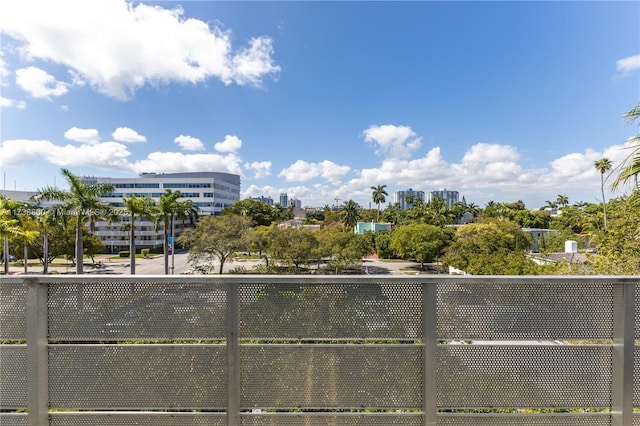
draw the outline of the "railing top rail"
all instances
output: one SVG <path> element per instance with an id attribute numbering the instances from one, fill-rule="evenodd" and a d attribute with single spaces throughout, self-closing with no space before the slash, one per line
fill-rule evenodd
<path id="1" fill-rule="evenodd" d="M 413 283 L 417 284 L 440 283 L 499 284 L 529 284 L 534 285 L 542 283 L 559 284 L 570 282 L 581 282 L 587 284 L 601 283 L 624 284 L 640 284 L 640 276 L 485 276 L 421 275 L 402 276 L 392 275 L 252 275 L 104 275 L 85 274 L 87 275 L 27 275 L 5 276 L 0 277 L 0 283 L 21 283 L 27 280 L 44 284 L 68 284 L 157 282 L 172 283 L 192 283 L 281 284 L 294 284 L 298 283 L 313 284 L 356 284 L 369 283 L 402 284 Z"/>

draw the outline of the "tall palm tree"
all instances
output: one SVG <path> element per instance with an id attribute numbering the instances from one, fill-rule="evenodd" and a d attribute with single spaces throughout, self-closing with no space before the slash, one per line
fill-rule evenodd
<path id="1" fill-rule="evenodd" d="M 15 217 L 14 212 L 18 204 L 10 199 L 0 195 L 0 236 L 3 237 L 4 243 L 3 251 L 4 269 L 5 275 L 8 275 L 9 271 L 9 236 L 18 236 L 22 235 L 18 220 Z"/>
<path id="2" fill-rule="evenodd" d="M 164 238 L 163 247 L 165 274 L 169 275 L 169 233 L 171 229 L 172 245 L 172 259 L 175 245 L 173 231 L 174 220 L 177 218 L 192 218 L 197 217 L 198 207 L 190 200 L 179 201 L 183 194 L 179 191 L 174 191 L 168 189 L 160 196 L 160 200 L 155 209 L 156 221 L 161 220 L 164 226 Z"/>
<path id="3" fill-rule="evenodd" d="M 340 212 L 340 217 L 345 228 L 349 228 L 353 229 L 357 223 L 360 215 L 359 211 L 360 207 L 356 202 L 352 200 L 348 200 L 347 202 L 344 202 Z"/>
<path id="4" fill-rule="evenodd" d="M 603 204 L 604 220 L 604 229 L 607 230 L 607 220 L 606 203 L 604 189 L 604 174 L 612 169 L 612 164 L 610 160 L 606 158 L 602 158 L 594 162 L 595 169 L 599 171 L 601 175 L 601 192 Z"/>
<path id="5" fill-rule="evenodd" d="M 565 195 L 558 195 L 556 202 L 560 207 L 564 207 L 568 205 L 569 203 L 568 197 Z"/>
<path id="6" fill-rule="evenodd" d="M 130 234 L 130 274 L 135 276 L 135 255 L 136 251 L 135 238 L 135 220 L 136 216 L 141 217 L 150 217 L 152 213 L 151 209 L 154 203 L 152 199 L 148 197 L 137 197 L 133 194 L 128 198 L 123 198 L 123 202 L 124 206 L 130 214 L 130 224 L 129 228 Z"/>
<path id="7" fill-rule="evenodd" d="M 612 189 L 617 189 L 619 185 L 626 183 L 632 178 L 634 181 L 635 190 L 640 190 L 640 187 L 638 181 L 638 176 L 640 173 L 640 134 L 639 134 L 627 140 L 627 142 L 630 146 L 631 152 L 620 166 L 620 170 L 619 174 L 612 184 Z M 623 115 L 625 119 L 631 123 L 640 118 L 640 103 Z"/>
<path id="8" fill-rule="evenodd" d="M 198 216 L 199 210 L 197 206 L 191 199 L 186 199 L 178 203 L 177 210 L 173 214 L 171 220 L 171 233 L 172 241 L 175 241 L 175 220 L 180 219 L 182 220 L 182 230 L 184 230 L 184 220 L 189 219 L 193 225 Z M 171 272 L 173 275 L 174 267 L 174 262 L 175 250 L 172 249 L 171 256 Z"/>
<path id="9" fill-rule="evenodd" d="M 53 200 L 62 202 L 61 208 L 69 214 L 75 215 L 76 219 L 76 245 L 75 249 L 76 269 L 77 274 L 83 274 L 83 262 L 84 254 L 82 238 L 84 225 L 88 220 L 92 229 L 94 228 L 96 220 L 101 217 L 106 217 L 110 207 L 107 203 L 102 202 L 98 199 L 101 195 L 113 192 L 115 188 L 110 184 L 87 184 L 78 177 L 66 169 L 60 170 L 69 185 L 69 190 L 62 190 L 55 187 L 46 187 L 37 191 L 37 194 L 32 198 L 38 202 L 42 200 L 48 201 Z"/>
<path id="10" fill-rule="evenodd" d="M 169 230 L 173 214 L 177 209 L 179 204 L 178 199 L 182 197 L 181 191 L 173 191 L 170 189 L 166 189 L 164 194 L 161 195 L 159 202 L 156 208 L 156 220 L 162 221 L 163 225 L 163 234 L 164 238 L 163 243 L 164 267 L 165 276 L 169 274 Z M 175 244 L 172 240 L 172 246 Z"/>
<path id="11" fill-rule="evenodd" d="M 385 198 L 388 194 L 385 189 L 387 185 L 378 185 L 370 187 L 373 191 L 372 196 L 373 202 L 377 204 L 377 220 L 379 223 L 380 211 L 380 204 L 385 202 L 387 198 Z"/>

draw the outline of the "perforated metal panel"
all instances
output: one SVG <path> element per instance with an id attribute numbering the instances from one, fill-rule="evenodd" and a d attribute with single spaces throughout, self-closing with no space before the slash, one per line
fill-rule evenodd
<path id="1" fill-rule="evenodd" d="M 634 388 L 633 395 L 633 402 L 634 406 L 640 408 L 640 346 L 634 346 L 634 379 L 633 384 Z"/>
<path id="2" fill-rule="evenodd" d="M 611 402 L 612 350 L 611 346 L 502 346 L 468 345 L 444 345 L 437 348 L 437 405 L 443 408 L 478 408 L 529 407 L 536 408 L 609 407 Z"/>
<path id="3" fill-rule="evenodd" d="M 391 346 L 371 345 L 334 346 L 330 345 L 275 345 L 241 347 L 242 408 L 327 408 L 421 408 L 421 347 L 412 345 L 395 345 Z"/>
<path id="4" fill-rule="evenodd" d="M 308 426 L 336 426 L 340 425 L 351 426 L 384 426 L 388 425 L 411 426 L 422 426 L 422 416 L 419 414 L 398 414 L 364 413 L 358 414 L 354 413 L 338 414 L 333 415 L 316 413 L 296 413 L 294 414 L 248 414 L 242 416 L 242 425 L 249 426 L 297 426 L 301 425 Z"/>
<path id="5" fill-rule="evenodd" d="M 5 426 L 28 426 L 28 418 L 27 414 L 0 413 L 0 425 Z"/>
<path id="6" fill-rule="evenodd" d="M 147 413 L 117 413 L 93 412 L 91 413 L 51 413 L 50 420 L 50 426 L 129 426 L 133 425 L 148 426 L 227 426 L 226 414 L 222 413 Z"/>
<path id="7" fill-rule="evenodd" d="M 640 426 L 640 413 L 635 413 L 633 417 L 633 426 Z"/>
<path id="8" fill-rule="evenodd" d="M 23 284 L 14 282 L 12 283 L 2 282 L 0 285 L 0 340 L 26 340 L 26 288 Z"/>
<path id="9" fill-rule="evenodd" d="M 0 409 L 14 409 L 27 407 L 27 360 L 26 356 L 27 350 L 26 345 L 0 345 Z"/>
<path id="10" fill-rule="evenodd" d="M 224 345 L 66 345 L 62 346 L 54 345 L 49 348 L 49 393 L 52 408 L 97 409 L 151 409 L 192 408 L 223 409 L 226 405 L 226 358 Z"/>
<path id="11" fill-rule="evenodd" d="M 360 283 L 316 285 L 308 283 L 286 284 L 245 284 L 239 288 L 241 328 L 241 337 L 247 339 L 289 340 L 294 339 L 410 339 L 420 338 L 422 331 L 422 286 L 414 283 L 378 283 L 364 281 Z"/>
<path id="12" fill-rule="evenodd" d="M 102 282 L 87 284 L 52 284 L 49 289 L 49 332 L 52 339 L 78 341 L 103 340 L 224 340 L 226 326 L 226 290 L 219 284 L 198 282 L 194 283 L 183 282 L 177 283 L 149 282 L 132 283 L 126 282 Z"/>
<path id="13" fill-rule="evenodd" d="M 602 283 L 569 281 L 545 283 L 539 281 L 510 283 L 470 282 L 446 282 L 438 285 L 438 296 L 437 331 L 439 339 L 613 339 L 613 286 L 612 282 Z"/>
<path id="14" fill-rule="evenodd" d="M 635 286 L 635 339 L 640 339 L 640 284 L 639 284 Z"/>
<path id="15" fill-rule="evenodd" d="M 441 414 L 438 419 L 438 425 L 449 426 L 496 426 L 505 425 L 512 426 L 516 425 L 531 426 L 610 426 L 611 423 L 609 414 L 595 413 L 590 413 L 570 414 L 561 413 L 557 414 L 537 414 L 533 415 L 521 414 L 501 414 L 497 415 L 483 414 Z"/>

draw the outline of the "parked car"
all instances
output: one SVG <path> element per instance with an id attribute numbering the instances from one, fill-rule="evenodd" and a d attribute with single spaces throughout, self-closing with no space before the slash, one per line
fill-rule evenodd
<path id="1" fill-rule="evenodd" d="M 13 255 L 9 254 L 8 257 L 8 261 L 10 262 L 14 262 L 16 261 L 16 257 Z M 4 256 L 3 258 L 3 263 L 4 261 Z"/>

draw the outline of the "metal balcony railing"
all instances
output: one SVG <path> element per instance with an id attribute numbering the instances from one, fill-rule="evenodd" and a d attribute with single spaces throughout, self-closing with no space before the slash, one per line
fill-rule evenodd
<path id="1" fill-rule="evenodd" d="M 0 425 L 367 425 L 597 425 L 640 426 L 640 278 L 632 277 L 272 276 L 14 276 L 0 278 Z"/>

